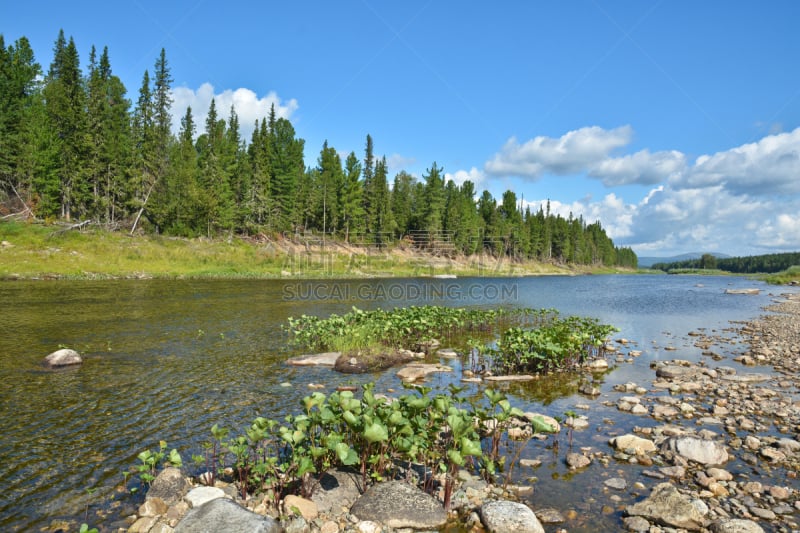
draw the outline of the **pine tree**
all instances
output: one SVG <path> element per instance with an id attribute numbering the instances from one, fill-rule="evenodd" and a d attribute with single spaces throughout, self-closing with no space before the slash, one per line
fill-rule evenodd
<path id="1" fill-rule="evenodd" d="M 363 194 L 362 183 L 360 180 L 361 174 L 361 165 L 355 153 L 351 152 L 345 161 L 344 180 L 340 197 L 340 211 L 342 219 L 342 227 L 345 233 L 345 241 L 349 242 L 351 233 L 359 233 L 364 231 L 364 213 L 362 201 Z"/>
<path id="2" fill-rule="evenodd" d="M 86 213 L 88 194 L 84 165 L 88 150 L 86 104 L 86 98 L 77 49 L 72 37 L 67 44 L 62 29 L 54 47 L 54 58 L 47 76 L 44 90 L 47 113 L 50 125 L 58 137 L 57 151 L 58 155 L 58 165 L 59 215 L 67 220 L 71 219 L 74 214 L 80 216 Z M 45 189 L 50 190 L 50 185 Z"/>
<path id="3" fill-rule="evenodd" d="M 334 148 L 329 146 L 326 140 L 320 153 L 317 164 L 318 176 L 318 183 L 317 190 L 318 196 L 314 216 L 316 227 L 325 233 L 335 232 L 340 228 L 341 218 L 340 208 L 344 194 L 343 188 L 344 180 L 340 157 Z"/>
<path id="4" fill-rule="evenodd" d="M 423 177 L 425 184 L 423 220 L 423 229 L 433 235 L 439 232 L 444 228 L 442 222 L 445 205 L 445 201 L 443 171 L 434 161 L 431 167 Z"/>
<path id="5" fill-rule="evenodd" d="M 414 203 L 413 193 L 416 180 L 412 175 L 404 171 L 400 171 L 394 178 L 391 199 L 391 208 L 396 227 L 396 237 L 401 237 L 406 234 L 413 228 L 411 223 L 414 211 L 413 207 Z"/>
<path id="6" fill-rule="evenodd" d="M 370 231 L 374 224 L 374 204 L 373 200 L 374 194 L 373 188 L 374 166 L 374 152 L 373 141 L 369 133 L 366 138 L 365 149 L 365 156 L 362 170 L 363 182 L 363 189 L 364 193 L 362 197 L 363 205 L 365 228 Z"/>
<path id="7" fill-rule="evenodd" d="M 205 132 L 197 141 L 199 157 L 199 182 L 202 188 L 201 205 L 201 211 L 206 222 L 205 233 L 210 237 L 219 231 L 231 231 L 233 223 L 233 200 L 230 185 L 230 178 L 224 165 L 225 139 L 225 132 L 226 126 L 224 120 L 219 119 L 216 109 L 215 99 L 212 98 L 205 125 Z"/>
<path id="8" fill-rule="evenodd" d="M 373 197 L 371 203 L 373 209 L 372 226 L 372 231 L 374 242 L 380 246 L 385 244 L 395 230 L 395 226 L 390 205 L 390 195 L 387 178 L 388 168 L 386 158 L 382 157 L 380 161 L 376 164 L 372 187 L 372 193 Z"/>
<path id="9" fill-rule="evenodd" d="M 271 140 L 266 120 L 262 119 L 259 124 L 257 120 L 248 149 L 249 164 L 251 173 L 251 184 L 246 204 L 247 222 L 253 226 L 252 231 L 268 224 L 273 208 L 270 192 L 271 174 L 270 160 Z"/>
<path id="10" fill-rule="evenodd" d="M 274 201 L 274 220 L 272 226 L 275 230 L 284 231 L 291 230 L 294 225 L 301 225 L 304 215 L 296 211 L 295 207 L 299 199 L 297 192 L 298 184 L 305 174 L 305 168 L 303 158 L 304 140 L 295 138 L 295 131 L 291 123 L 286 118 L 280 118 L 274 121 L 273 129 L 270 130 L 270 168 L 272 172 L 271 185 L 271 190 Z"/>

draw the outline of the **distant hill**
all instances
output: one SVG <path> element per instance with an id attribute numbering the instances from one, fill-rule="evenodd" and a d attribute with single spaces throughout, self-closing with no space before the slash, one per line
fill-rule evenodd
<path id="1" fill-rule="evenodd" d="M 702 257 L 703 253 L 687 253 L 668 257 L 648 257 L 638 256 L 638 268 L 648 268 L 657 263 L 670 263 L 698 259 Z M 725 254 L 712 252 L 711 255 L 719 259 L 729 258 L 733 256 Z"/>

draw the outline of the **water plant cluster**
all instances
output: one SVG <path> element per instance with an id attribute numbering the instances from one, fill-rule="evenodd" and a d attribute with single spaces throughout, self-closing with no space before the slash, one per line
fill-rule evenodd
<path id="1" fill-rule="evenodd" d="M 474 348 L 481 356 L 490 359 L 494 372 L 502 374 L 526 372 L 537 373 L 545 373 L 557 370 L 565 370 L 577 368 L 591 358 L 603 356 L 608 336 L 619 330 L 612 326 L 599 323 L 598 319 L 576 316 L 560 317 L 557 313 L 551 311 L 546 317 L 546 321 L 535 327 L 513 327 L 504 331 L 494 346 L 478 345 Z"/>
<path id="2" fill-rule="evenodd" d="M 459 308 L 429 305 L 404 307 L 391 310 L 363 310 L 353 307 L 351 311 L 343 315 L 332 314 L 327 319 L 309 315 L 290 317 L 286 328 L 295 344 L 305 349 L 316 350 L 329 350 L 345 352 L 381 349 L 418 349 L 431 340 L 449 340 L 457 336 L 468 334 L 489 334 L 503 325 L 515 321 L 526 315 L 526 310 Z"/>
<path id="3" fill-rule="evenodd" d="M 467 468 L 491 481 L 504 469 L 506 460 L 500 453 L 500 442 L 509 427 L 519 418 L 530 424 L 536 432 L 555 432 L 554 428 L 538 416 L 529 421 L 518 408 L 513 408 L 503 392 L 488 390 L 480 397 L 466 400 L 460 396 L 462 389 L 451 385 L 447 391 L 433 394 L 430 387 L 408 386 L 411 391 L 393 400 L 373 392 L 374 384 L 365 384 L 360 399 L 351 391 L 337 391 L 328 395 L 316 392 L 304 398 L 302 413 L 286 416 L 283 421 L 258 417 L 242 434 L 234 435 L 226 428 L 213 426 L 211 439 L 204 444 L 204 453 L 192 456 L 196 465 L 204 470 L 200 480 L 211 485 L 220 474 L 232 477 L 244 498 L 249 494 L 265 494 L 276 507 L 287 494 L 310 495 L 323 475 L 332 468 L 351 468 L 360 473 L 363 487 L 382 480 L 402 478 L 419 485 L 430 492 L 443 488 L 445 508 L 449 507 L 458 469 Z M 143 461 L 146 466 L 142 471 L 150 477 L 149 462 Z"/>
<path id="4" fill-rule="evenodd" d="M 434 339 L 452 341 L 471 336 L 467 343 L 471 348 L 473 368 L 490 368 L 496 373 L 506 374 L 524 372 L 542 373 L 577 367 L 589 358 L 603 355 L 603 347 L 608 337 L 618 329 L 592 318 L 575 316 L 562 317 L 555 309 L 472 309 L 435 306 L 413 306 L 386 311 L 381 309 L 366 311 L 356 308 L 344 315 L 333 314 L 327 318 L 303 315 L 298 318 L 289 318 L 287 328 L 295 343 L 307 349 L 349 352 L 374 352 L 379 350 L 404 348 L 422 351 Z M 492 337 L 496 331 L 501 331 L 498 340 Z"/>

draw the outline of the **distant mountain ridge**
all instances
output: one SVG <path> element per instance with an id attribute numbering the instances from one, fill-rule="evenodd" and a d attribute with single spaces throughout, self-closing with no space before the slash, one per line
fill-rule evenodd
<path id="1" fill-rule="evenodd" d="M 693 253 L 688 253 L 667 257 L 658 257 L 650 256 L 648 257 L 638 256 L 638 268 L 648 268 L 657 263 L 669 263 L 696 259 L 700 259 L 705 253 L 695 252 Z M 733 256 L 727 254 L 717 253 L 711 252 L 711 255 L 719 259 L 729 258 Z"/>

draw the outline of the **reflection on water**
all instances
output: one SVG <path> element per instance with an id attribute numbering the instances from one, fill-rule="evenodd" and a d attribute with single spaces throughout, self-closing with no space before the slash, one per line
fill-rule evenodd
<path id="1" fill-rule="evenodd" d="M 769 296 L 724 296 L 724 287 L 750 287 L 756 283 L 745 279 L 653 276 L 592 276 L 503 279 L 325 281 L 325 288 L 315 293 L 313 283 L 291 281 L 167 281 L 9 282 L 0 284 L 0 324 L 0 436 L 0 530 L 39 529 L 60 518 L 82 520 L 86 510 L 107 510 L 122 479 L 121 472 L 136 461 L 137 453 L 162 439 L 182 450 L 185 458 L 197 452 L 214 423 L 240 429 L 257 416 L 278 417 L 297 410 L 310 382 L 326 384 L 329 392 L 337 384 L 376 381 L 376 391 L 385 392 L 402 388 L 393 371 L 362 376 L 342 376 L 325 369 L 296 369 L 282 362 L 293 353 L 281 328 L 289 315 L 343 313 L 355 305 L 363 308 L 434 304 L 555 308 L 566 314 L 593 316 L 620 328 L 644 353 L 633 365 L 623 365 L 595 382 L 606 392 L 616 383 L 649 379 L 648 362 L 656 358 L 697 358 L 697 350 L 683 335 L 699 326 L 721 331 L 729 321 L 755 317 Z M 576 393 L 585 375 L 559 374 L 535 381 L 505 385 L 516 406 L 558 416 L 580 403 L 592 403 L 591 429 L 575 433 L 575 446 L 605 446 L 594 438 L 605 417 L 622 429 L 633 422 Z M 548 443 L 532 443 L 522 454 L 546 457 L 540 469 L 519 472 L 522 478 L 537 477 L 534 505 L 581 511 L 593 501 L 603 501 L 601 484 L 569 479 L 563 465 L 564 441 L 557 451 Z M 41 359 L 64 344 L 86 355 L 82 367 L 55 372 L 42 370 Z M 455 361 L 456 373 L 432 376 L 431 385 L 443 388 L 460 376 L 460 363 Z M 480 395 L 481 387 L 471 384 L 464 394 Z M 667 353 L 661 348 L 676 343 L 680 351 Z M 616 528 L 616 509 L 605 518 Z"/>

